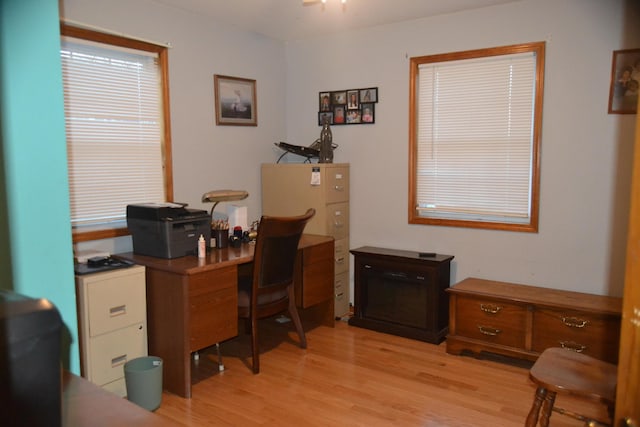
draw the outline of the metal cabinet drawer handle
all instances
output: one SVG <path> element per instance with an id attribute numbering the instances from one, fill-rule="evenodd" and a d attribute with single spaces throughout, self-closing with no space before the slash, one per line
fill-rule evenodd
<path id="1" fill-rule="evenodd" d="M 588 325 L 589 321 L 585 320 L 575 317 L 564 317 L 563 315 L 562 320 L 563 324 L 570 327 L 577 328 L 583 328 L 587 325 Z"/>
<path id="2" fill-rule="evenodd" d="M 497 314 L 500 310 L 501 312 L 502 307 L 496 305 L 488 304 L 480 304 L 480 309 L 484 312 L 492 314 Z"/>
<path id="3" fill-rule="evenodd" d="M 492 336 L 496 336 L 503 331 L 499 330 L 501 329 L 494 328 L 478 325 L 479 332 L 485 335 Z"/>
<path id="4" fill-rule="evenodd" d="M 587 346 L 571 341 L 560 341 L 560 344 L 562 348 L 573 351 L 579 353 L 580 353 L 584 352 L 587 348 Z"/>
<path id="5" fill-rule="evenodd" d="M 344 186 L 341 186 L 337 185 L 333 187 L 335 188 L 334 189 L 337 191 L 344 191 Z"/>
<path id="6" fill-rule="evenodd" d="M 109 309 L 109 313 L 110 317 L 115 317 L 117 316 L 126 314 L 126 305 L 122 305 L 120 306 L 112 307 Z"/>
<path id="7" fill-rule="evenodd" d="M 116 357 L 111 360 L 111 364 L 112 368 L 125 364 L 127 361 L 127 355 L 126 354 Z"/>

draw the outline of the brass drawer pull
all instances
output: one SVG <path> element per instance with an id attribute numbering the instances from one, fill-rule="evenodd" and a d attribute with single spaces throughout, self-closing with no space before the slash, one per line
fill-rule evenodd
<path id="1" fill-rule="evenodd" d="M 562 316 L 562 322 L 567 326 L 575 328 L 583 328 L 588 325 L 589 321 L 585 320 L 575 317 L 566 317 Z"/>
<path id="2" fill-rule="evenodd" d="M 501 312 L 502 307 L 496 305 L 490 304 L 480 304 L 480 308 L 483 312 L 493 314 L 497 314 L 500 310 Z"/>
<path id="3" fill-rule="evenodd" d="M 577 343 L 573 341 L 560 341 L 560 344 L 562 348 L 580 353 L 584 352 L 587 348 L 587 346 Z"/>
<path id="4" fill-rule="evenodd" d="M 501 329 L 494 328 L 478 325 L 479 332 L 485 335 L 492 336 L 496 336 L 503 331 L 499 330 Z"/>

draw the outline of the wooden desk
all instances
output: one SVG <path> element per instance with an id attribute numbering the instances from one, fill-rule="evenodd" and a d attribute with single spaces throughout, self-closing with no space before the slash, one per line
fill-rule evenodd
<path id="1" fill-rule="evenodd" d="M 131 402 L 101 388 L 85 379 L 72 374 L 67 371 L 63 371 L 62 376 L 63 395 L 62 402 L 62 415 L 63 419 L 62 426 L 68 427 L 148 426 L 153 427 L 172 426 L 176 424 L 166 418 L 148 411 Z"/>
<path id="2" fill-rule="evenodd" d="M 117 255 L 146 267 L 147 310 L 149 354 L 163 358 L 163 386 L 165 390 L 187 398 L 191 397 L 191 353 L 237 336 L 237 285 L 238 269 L 253 261 L 254 244 L 244 244 L 239 248 L 211 249 L 204 260 L 191 255 L 171 260 L 127 253 Z M 334 326 L 334 296 L 333 287 L 334 265 L 334 241 L 332 237 L 304 234 L 300 241 L 296 266 L 295 290 L 297 306 L 303 309 L 309 308 L 321 315 L 323 324 Z"/>

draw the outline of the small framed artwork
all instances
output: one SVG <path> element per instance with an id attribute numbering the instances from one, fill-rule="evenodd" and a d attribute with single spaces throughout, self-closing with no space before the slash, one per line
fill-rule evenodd
<path id="1" fill-rule="evenodd" d="M 618 50 L 613 52 L 612 66 L 608 112 L 611 114 L 637 114 L 638 95 L 640 87 L 640 49 L 627 49 L 625 50 Z"/>
<path id="2" fill-rule="evenodd" d="M 347 110 L 346 121 L 347 124 L 356 124 L 361 123 L 361 111 L 359 110 Z"/>
<path id="3" fill-rule="evenodd" d="M 345 107 L 342 105 L 338 105 L 340 106 L 335 106 L 333 110 L 333 124 L 337 125 L 340 124 L 345 124 Z"/>
<path id="4" fill-rule="evenodd" d="M 362 110 L 361 121 L 363 123 L 374 123 L 375 121 L 375 112 L 374 105 L 376 104 L 370 103 L 365 103 L 361 104 L 361 112 Z"/>
<path id="5" fill-rule="evenodd" d="M 330 93 L 328 92 L 320 92 L 319 95 L 319 111 L 325 112 L 330 111 L 331 111 L 331 102 Z"/>
<path id="6" fill-rule="evenodd" d="M 348 102 L 347 105 L 347 109 L 352 110 L 358 109 L 359 105 L 358 90 L 351 90 L 347 91 L 347 98 Z"/>
<path id="7" fill-rule="evenodd" d="M 333 112 L 319 112 L 318 115 L 318 124 L 321 126 L 326 122 L 331 125 L 333 125 L 334 124 L 333 119 L 334 119 Z"/>
<path id="8" fill-rule="evenodd" d="M 334 104 L 346 104 L 346 91 L 339 91 L 335 92 L 331 92 L 331 103 Z"/>
<path id="9" fill-rule="evenodd" d="M 257 111 L 256 88 L 256 81 L 250 79 L 218 75 L 214 75 L 215 110 L 216 112 L 216 125 L 226 125 L 257 126 Z"/>
<path id="10" fill-rule="evenodd" d="M 359 99 L 360 103 L 377 103 L 378 101 L 378 89 L 374 87 L 375 88 L 369 88 L 361 89 L 359 90 L 360 94 Z"/>

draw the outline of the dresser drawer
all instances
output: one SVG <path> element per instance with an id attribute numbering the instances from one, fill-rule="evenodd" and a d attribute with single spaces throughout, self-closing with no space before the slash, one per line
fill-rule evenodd
<path id="1" fill-rule="evenodd" d="M 326 206 L 327 234 L 333 237 L 337 240 L 348 238 L 349 228 L 349 207 L 348 203 L 334 203 Z"/>
<path id="2" fill-rule="evenodd" d="M 91 362 L 88 379 L 99 385 L 103 385 L 114 381 L 124 376 L 123 366 L 128 360 L 147 355 L 147 348 L 146 331 L 142 323 L 140 323 L 106 334 L 104 334 L 90 339 L 89 348 Z"/>
<path id="3" fill-rule="evenodd" d="M 495 300 L 476 298 L 470 298 L 458 296 L 456 300 L 456 321 L 457 329 L 456 334 L 475 339 L 506 346 L 523 348 L 525 344 L 525 336 L 527 311 L 525 306 L 506 303 Z"/>
<path id="4" fill-rule="evenodd" d="M 576 311 L 539 308 L 534 311 L 532 342 L 532 350 L 538 352 L 550 347 L 560 347 L 586 354 L 611 363 L 617 363 L 620 323 L 619 319 L 611 316 L 601 315 Z"/>
<path id="5" fill-rule="evenodd" d="M 93 337 L 108 332 L 113 331 L 134 324 L 146 321 L 146 297 L 144 268 L 140 268 L 136 274 L 107 274 L 103 276 L 96 275 L 96 279 L 91 279 L 86 288 L 88 307 L 89 335 Z M 122 272 L 127 273 L 127 269 Z"/>
<path id="6" fill-rule="evenodd" d="M 347 166 L 342 168 L 326 168 L 326 199 L 327 203 L 331 203 L 347 201 L 349 198 L 349 170 Z"/>

